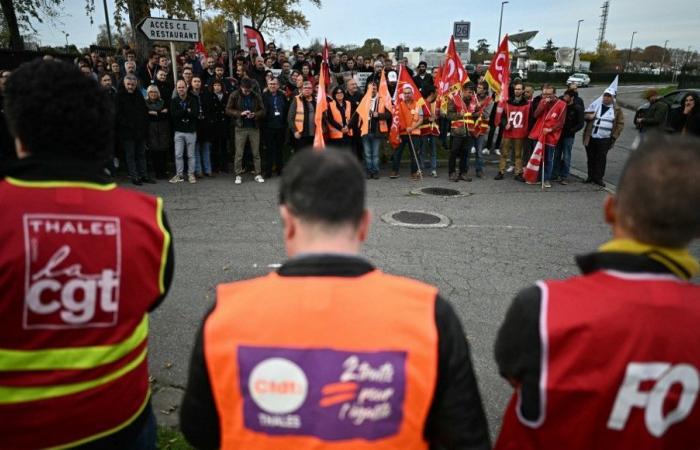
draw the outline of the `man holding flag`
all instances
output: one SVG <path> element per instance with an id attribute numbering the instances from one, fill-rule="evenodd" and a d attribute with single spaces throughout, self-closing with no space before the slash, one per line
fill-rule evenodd
<path id="1" fill-rule="evenodd" d="M 381 145 L 384 141 L 388 133 L 388 124 L 390 123 L 392 115 L 392 106 L 384 73 L 382 72 L 379 90 L 375 83 L 370 83 L 367 87 L 367 91 L 356 111 L 360 125 L 360 131 L 362 138 L 364 153 L 364 159 L 366 166 L 366 175 L 367 179 L 379 179 L 379 153 Z"/>
<path id="2" fill-rule="evenodd" d="M 488 138 L 487 147 L 491 146 L 496 127 L 499 126 L 499 134 L 496 140 L 496 149 L 498 150 L 503 132 L 500 128 L 502 115 L 509 97 L 510 73 L 510 56 L 508 44 L 508 35 L 506 34 L 500 44 L 498 50 L 494 56 L 485 77 L 485 79 L 493 91 L 498 102 L 497 107 L 490 117 L 491 123 L 491 127 Z M 488 149 L 484 149 L 484 153 L 488 153 Z M 500 152 L 496 150 L 496 154 L 500 154 Z"/>
<path id="3" fill-rule="evenodd" d="M 399 81 L 396 88 L 395 95 L 396 99 L 390 137 L 390 143 L 395 149 L 392 159 L 392 170 L 390 178 L 397 178 L 404 147 L 410 145 L 413 155 L 411 162 L 411 175 L 413 180 L 417 180 L 421 174 L 422 159 L 420 154 L 416 153 L 416 149 L 413 139 L 420 140 L 420 126 L 423 120 L 423 111 L 422 107 L 425 103 L 423 99 L 408 73 L 401 65 L 399 71 Z"/>
<path id="4" fill-rule="evenodd" d="M 550 183 L 553 164 L 553 155 L 561 134 L 566 116 L 566 109 L 567 103 L 562 100 L 556 98 L 554 87 L 546 83 L 542 90 L 542 99 L 534 114 L 536 122 L 528 138 L 539 141 L 529 162 L 525 177 L 528 184 L 536 184 L 537 170 L 541 165 L 542 156 L 544 156 L 544 167 L 541 171 L 542 175 L 543 187 L 550 188 Z"/>

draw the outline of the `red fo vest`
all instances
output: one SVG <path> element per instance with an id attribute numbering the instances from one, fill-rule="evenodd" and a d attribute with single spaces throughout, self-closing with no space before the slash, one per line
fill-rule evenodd
<path id="1" fill-rule="evenodd" d="M 505 113 L 507 122 L 512 128 L 504 128 L 504 137 L 510 139 L 522 139 L 527 137 L 527 133 L 530 105 L 529 101 L 524 104 L 525 105 L 518 106 L 506 103 Z"/>
<path id="2" fill-rule="evenodd" d="M 427 449 L 423 430 L 435 390 L 437 363 L 437 333 L 434 316 L 436 289 L 416 281 L 388 275 L 376 270 L 359 277 L 282 277 L 276 274 L 252 280 L 218 286 L 216 307 L 206 321 L 204 329 L 205 357 L 220 421 L 222 449 L 293 450 L 318 449 L 361 450 L 366 449 Z"/>
<path id="3" fill-rule="evenodd" d="M 517 410 L 518 394 L 513 396 L 506 412 L 496 449 L 581 450 L 695 450 L 700 448 L 700 402 L 698 398 L 698 386 L 700 382 L 700 287 L 667 275 L 633 274 L 609 271 L 602 271 L 564 281 L 549 281 L 540 285 L 543 292 L 540 322 L 543 356 L 540 402 L 543 406 L 539 420 L 533 422 L 521 421 Z"/>
<path id="4" fill-rule="evenodd" d="M 0 223 L 0 287 L 0 428 L 0 447 L 16 449 L 72 446 L 109 435 L 128 425 L 142 412 L 149 399 L 147 358 L 148 309 L 164 291 L 164 268 L 170 237 L 162 223 L 162 200 L 111 185 L 73 182 L 27 181 L 9 178 L 0 182 L 0 202 L 3 206 L 3 219 Z"/>
<path id="5" fill-rule="evenodd" d="M 530 139 L 538 140 L 544 128 L 553 128 L 559 124 L 563 124 L 566 117 L 566 110 L 567 104 L 562 100 L 556 100 L 552 106 L 547 110 L 544 111 L 535 124 L 529 135 Z M 560 129 L 547 134 L 545 140 L 545 145 L 556 145 L 558 142 L 563 128 L 558 128 Z"/>

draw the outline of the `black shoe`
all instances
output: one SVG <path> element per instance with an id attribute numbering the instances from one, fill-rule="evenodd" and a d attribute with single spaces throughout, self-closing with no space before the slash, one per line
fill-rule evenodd
<path id="1" fill-rule="evenodd" d="M 483 172 L 481 171 L 477 171 L 476 173 L 476 177 L 479 178 L 483 178 Z"/>
<path id="2" fill-rule="evenodd" d="M 503 180 L 504 176 L 505 175 L 501 172 L 497 172 L 499 173 L 495 176 L 494 180 Z"/>
<path id="3" fill-rule="evenodd" d="M 131 180 L 132 184 L 139 186 L 141 186 L 143 184 L 140 179 L 136 178 L 132 178 Z"/>
<path id="4" fill-rule="evenodd" d="M 373 178 L 373 175 L 369 173 L 366 175 L 366 179 L 369 180 Z"/>
<path id="5" fill-rule="evenodd" d="M 582 183 L 584 183 L 588 184 L 593 182 L 592 178 L 588 178 Z"/>
<path id="6" fill-rule="evenodd" d="M 606 183 L 601 180 L 594 180 L 593 183 L 601 187 L 605 187 L 606 185 Z"/>
<path id="7" fill-rule="evenodd" d="M 519 174 L 514 177 L 515 182 L 516 181 L 523 182 L 527 181 L 523 178 L 522 174 Z"/>
<path id="8" fill-rule="evenodd" d="M 156 184 L 156 181 L 153 179 L 149 177 L 143 177 L 139 180 L 143 183 L 152 184 Z"/>

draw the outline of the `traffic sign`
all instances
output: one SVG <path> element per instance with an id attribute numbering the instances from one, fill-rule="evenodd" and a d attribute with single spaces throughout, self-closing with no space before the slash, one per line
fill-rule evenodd
<path id="1" fill-rule="evenodd" d="M 200 38 L 198 22 L 194 21 L 152 17 L 147 17 L 136 27 L 150 40 L 157 40 L 175 42 L 199 42 Z"/>
<path id="2" fill-rule="evenodd" d="M 454 26 L 453 33 L 455 39 L 462 40 L 470 40 L 470 29 L 471 23 L 467 21 L 463 21 L 461 22 L 454 22 Z"/>

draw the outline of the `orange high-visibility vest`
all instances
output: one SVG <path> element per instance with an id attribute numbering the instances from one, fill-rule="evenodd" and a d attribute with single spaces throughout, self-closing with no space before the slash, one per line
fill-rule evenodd
<path id="1" fill-rule="evenodd" d="M 295 130 L 300 133 L 303 133 L 304 125 L 304 99 L 301 93 L 296 98 L 296 107 L 294 125 L 295 123 Z"/>
<path id="2" fill-rule="evenodd" d="M 440 132 L 439 125 L 435 122 L 428 122 L 430 123 L 420 125 L 419 127 L 421 135 L 426 136 L 439 136 Z M 426 104 L 424 107 L 424 113 L 426 110 L 429 114 L 429 118 L 433 117 L 437 119 L 436 110 L 436 101 Z"/>
<path id="3" fill-rule="evenodd" d="M 419 117 L 417 109 L 418 108 L 415 102 L 412 102 L 411 106 L 407 105 L 405 101 L 399 103 L 399 135 L 405 135 L 409 134 L 414 135 L 420 135 L 420 130 L 418 126 L 413 129 L 411 133 L 408 133 L 407 128 L 414 125 L 418 121 Z"/>
<path id="4" fill-rule="evenodd" d="M 437 335 L 434 312 L 437 289 L 413 280 L 384 274 L 376 270 L 359 277 L 284 277 L 275 273 L 256 279 L 217 286 L 217 305 L 204 324 L 204 352 L 221 428 L 221 448 L 266 450 L 289 449 L 334 449 L 347 450 L 380 449 L 424 450 L 428 448 L 423 432 L 436 385 Z"/>
<path id="5" fill-rule="evenodd" d="M 329 109 L 331 113 L 334 120 L 339 124 L 343 125 L 343 120 L 341 112 L 336 103 L 336 101 L 329 101 Z M 329 122 L 328 127 L 329 137 L 332 139 L 340 139 L 344 136 L 341 130 L 335 129 Z M 351 106 L 350 101 L 344 101 L 345 105 L 345 123 L 349 128 L 349 124 L 351 116 Z M 349 129 L 348 136 L 352 136 L 352 131 L 353 130 Z"/>

